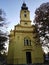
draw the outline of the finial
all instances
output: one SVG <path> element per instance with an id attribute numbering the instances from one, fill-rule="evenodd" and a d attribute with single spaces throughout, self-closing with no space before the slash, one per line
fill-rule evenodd
<path id="1" fill-rule="evenodd" d="M 25 0 L 23 0 L 23 3 L 25 3 Z"/>
<path id="2" fill-rule="evenodd" d="M 26 4 L 25 1 L 26 0 L 23 0 L 23 4 Z"/>

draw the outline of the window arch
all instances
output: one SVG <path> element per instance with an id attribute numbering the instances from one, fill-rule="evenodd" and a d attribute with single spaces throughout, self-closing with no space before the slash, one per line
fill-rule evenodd
<path id="1" fill-rule="evenodd" d="M 31 46 L 31 39 L 27 37 L 25 37 L 24 40 L 24 45 L 27 46 Z"/>

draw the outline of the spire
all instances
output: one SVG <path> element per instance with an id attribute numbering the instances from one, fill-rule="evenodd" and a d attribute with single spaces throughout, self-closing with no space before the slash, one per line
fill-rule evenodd
<path id="1" fill-rule="evenodd" d="M 28 10 L 28 7 L 27 7 L 25 2 L 23 2 L 21 9 L 24 10 Z"/>

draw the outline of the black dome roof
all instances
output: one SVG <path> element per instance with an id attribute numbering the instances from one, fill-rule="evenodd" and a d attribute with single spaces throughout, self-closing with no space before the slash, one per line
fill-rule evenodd
<path id="1" fill-rule="evenodd" d="M 27 8 L 26 3 L 23 3 L 21 9 L 24 10 L 28 10 L 28 6 Z"/>

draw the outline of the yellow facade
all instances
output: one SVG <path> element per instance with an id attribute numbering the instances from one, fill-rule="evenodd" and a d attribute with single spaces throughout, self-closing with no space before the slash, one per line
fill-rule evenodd
<path id="1" fill-rule="evenodd" d="M 14 64 L 12 65 L 19 64 L 28 64 L 39 63 L 43 63 L 44 62 L 43 57 L 43 52 L 41 46 L 39 42 L 37 42 L 38 39 L 37 33 L 33 31 L 35 31 L 35 26 L 33 25 L 31 25 L 30 17 L 30 13 L 28 9 L 28 6 L 27 8 L 25 3 L 23 3 L 20 13 L 20 24 L 17 24 L 14 29 L 15 30 L 11 31 L 10 36 L 9 51 L 8 50 L 7 63 L 10 64 Z M 34 37 L 36 37 L 37 35 L 37 38 Z"/>

